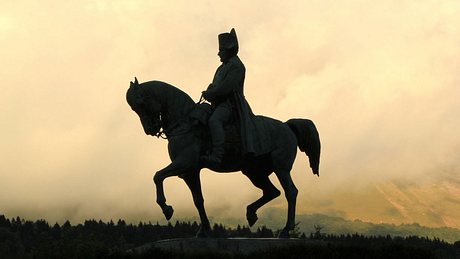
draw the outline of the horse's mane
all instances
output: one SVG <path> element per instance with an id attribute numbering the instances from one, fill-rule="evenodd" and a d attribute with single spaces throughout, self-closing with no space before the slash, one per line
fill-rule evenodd
<path id="1" fill-rule="evenodd" d="M 143 90 L 146 95 L 151 97 L 163 105 L 169 107 L 171 113 L 174 108 L 182 115 L 189 113 L 195 106 L 196 104 L 190 96 L 186 93 L 180 89 L 174 86 L 164 82 L 160 81 L 149 81 L 139 84 L 139 85 Z"/>

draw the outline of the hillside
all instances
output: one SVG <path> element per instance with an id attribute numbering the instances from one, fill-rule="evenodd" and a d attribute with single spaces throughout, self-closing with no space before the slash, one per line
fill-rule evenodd
<path id="1" fill-rule="evenodd" d="M 423 226 L 417 223 L 396 225 L 394 224 L 378 224 L 356 220 L 348 220 L 340 217 L 330 216 L 322 214 L 302 214 L 296 216 L 296 221 L 300 232 L 307 234 L 315 232 L 314 226 L 318 225 L 322 227 L 322 233 L 339 234 L 357 233 L 369 236 L 387 235 L 396 236 L 416 236 L 434 238 L 438 238 L 448 242 L 453 243 L 460 240 L 460 229 L 448 227 L 429 227 Z M 269 208 L 259 214 L 259 219 L 254 228 L 264 225 L 272 229 L 279 229 L 284 226 L 286 214 L 285 210 Z M 235 226 L 239 224 L 247 224 L 243 220 L 232 218 L 214 218 L 212 221 L 230 226 Z"/>
<path id="2" fill-rule="evenodd" d="M 414 236 L 406 237 L 375 236 L 369 237 L 356 234 L 349 235 L 325 234 L 318 232 L 308 236 L 300 235 L 299 241 L 304 240 L 296 245 L 280 247 L 272 247 L 258 251 L 254 251 L 247 255 L 240 254 L 238 248 L 233 255 L 221 250 L 216 252 L 206 249 L 204 253 L 196 251 L 183 252 L 179 249 L 172 251 L 155 249 L 140 253 L 132 254 L 133 249 L 161 240 L 179 238 L 185 238 L 191 242 L 196 242 L 194 236 L 199 226 L 196 222 L 177 222 L 173 224 L 162 225 L 150 223 L 128 224 L 123 220 L 104 222 L 100 220 L 86 220 L 83 224 L 71 225 L 68 220 L 62 225 L 57 224 L 51 225 L 46 220 L 29 221 L 18 217 L 9 219 L 0 214 L 0 254 L 2 258 L 221 258 L 368 258 L 460 258 L 460 242 L 450 244 L 438 239 L 432 239 Z M 229 228 L 221 224 L 214 224 L 210 233 L 214 242 L 221 242 L 215 239 L 227 240 L 227 238 L 273 238 L 275 233 L 268 228 L 260 227 L 252 231 L 246 227 Z M 269 242 L 276 242 L 275 238 Z"/>

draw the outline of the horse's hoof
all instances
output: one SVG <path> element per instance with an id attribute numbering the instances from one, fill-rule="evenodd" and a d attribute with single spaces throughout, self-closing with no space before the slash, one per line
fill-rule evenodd
<path id="1" fill-rule="evenodd" d="M 290 238 L 289 233 L 289 231 L 285 229 L 284 229 L 280 231 L 278 235 L 278 238 Z"/>
<path id="2" fill-rule="evenodd" d="M 167 205 L 163 208 L 163 212 L 165 216 L 165 217 L 168 221 L 170 220 L 174 212 L 174 210 L 172 206 Z"/>
<path id="3" fill-rule="evenodd" d="M 258 219 L 257 214 L 255 213 L 247 213 L 247 215 L 246 215 L 249 226 L 252 227 Z"/>
<path id="4" fill-rule="evenodd" d="M 196 236 L 196 238 L 206 238 L 210 237 L 210 230 L 206 228 L 203 228 L 201 225 L 200 228 L 197 233 Z"/>

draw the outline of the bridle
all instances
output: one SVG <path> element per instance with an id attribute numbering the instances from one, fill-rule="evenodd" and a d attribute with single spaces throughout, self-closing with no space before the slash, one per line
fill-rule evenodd
<path id="1" fill-rule="evenodd" d="M 183 135 L 189 132 L 191 128 L 190 126 L 187 127 L 183 130 L 178 133 L 172 134 L 172 131 L 177 128 L 185 121 L 188 116 L 190 112 L 182 117 L 182 118 L 178 120 L 166 129 L 163 128 L 163 123 L 161 119 L 161 113 L 160 111 L 159 120 L 160 129 L 157 133 L 153 134 L 158 138 L 167 139 L 171 137 L 182 135 Z M 199 104 L 205 101 L 203 95 L 201 95 L 199 101 L 196 103 Z"/>
<path id="2" fill-rule="evenodd" d="M 159 131 L 153 135 L 156 136 L 158 138 L 167 139 L 166 133 L 164 129 L 163 128 L 163 123 L 161 119 L 161 112 L 159 116 L 159 120 L 158 118 L 157 122 L 158 123 L 160 127 L 159 126 Z"/>

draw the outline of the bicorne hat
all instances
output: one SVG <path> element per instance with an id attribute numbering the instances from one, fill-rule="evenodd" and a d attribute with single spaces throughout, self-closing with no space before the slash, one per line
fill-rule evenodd
<path id="1" fill-rule="evenodd" d="M 239 47 L 238 44 L 238 42 L 235 30 L 232 28 L 230 32 L 231 33 L 222 33 L 218 35 L 219 49 L 228 50 L 232 49 L 236 49 L 237 52 Z"/>

